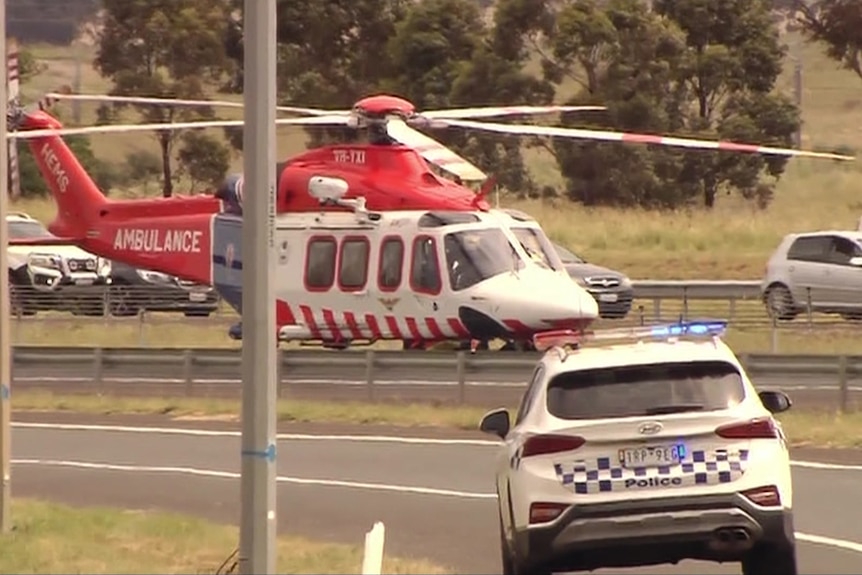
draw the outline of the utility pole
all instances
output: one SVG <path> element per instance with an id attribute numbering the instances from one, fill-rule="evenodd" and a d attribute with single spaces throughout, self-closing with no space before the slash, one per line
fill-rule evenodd
<path id="1" fill-rule="evenodd" d="M 11 336 L 10 321 L 11 307 L 8 272 L 8 227 L 5 222 L 8 211 L 8 153 L 7 122 L 9 108 L 7 83 L 8 79 L 8 64 L 6 38 L 6 0 L 0 0 L 0 59 L 4 66 L 3 80 L 0 84 L 0 100 L 3 114 L 0 120 L 0 166 L 2 170 L 0 177 L 0 467 L 2 471 L 0 490 L 0 532 L 7 533 L 11 526 L 11 371 Z"/>
<path id="2" fill-rule="evenodd" d="M 245 575 L 262 575 L 276 573 L 276 449 L 277 347 L 275 312 L 274 270 L 276 266 L 275 245 L 276 184 L 274 171 L 276 147 L 275 129 L 276 111 L 276 0 L 244 0 L 244 125 L 243 140 L 244 162 L 244 202 L 242 230 L 242 316 L 243 334 L 242 357 L 242 427 L 241 506 L 239 572 Z"/>

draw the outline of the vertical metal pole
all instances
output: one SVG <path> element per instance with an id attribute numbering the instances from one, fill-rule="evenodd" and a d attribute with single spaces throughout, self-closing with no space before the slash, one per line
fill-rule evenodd
<path id="1" fill-rule="evenodd" d="M 8 107 L 7 92 L 8 65 L 6 39 L 6 0 L 0 0 L 0 60 L 3 64 L 3 77 L 0 83 L 0 102 L 2 106 L 2 118 L 0 118 L 0 179 L 0 465 L 2 472 L 0 491 L 0 532 L 6 533 L 10 530 L 11 480 L 11 343 L 10 316 L 11 312 L 10 295 L 8 287 L 8 231 L 6 223 L 6 216 L 8 212 L 8 163 L 7 118 Z"/>
<path id="2" fill-rule="evenodd" d="M 275 261 L 275 140 L 276 0 L 244 0 L 244 132 L 243 137 L 245 202 L 242 228 L 243 338 L 242 363 L 242 429 L 241 510 L 239 572 L 245 574 L 275 574 L 276 542 L 276 442 L 277 356 L 274 277 Z"/>

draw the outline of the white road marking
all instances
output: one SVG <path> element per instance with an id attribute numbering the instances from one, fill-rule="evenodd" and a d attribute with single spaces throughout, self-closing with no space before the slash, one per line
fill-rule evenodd
<path id="1" fill-rule="evenodd" d="M 22 422 L 13 422 L 12 427 L 54 430 L 118 432 L 151 434 L 181 435 L 205 437 L 241 437 L 241 432 L 230 430 L 218 430 L 175 428 L 140 426 L 117 426 L 86 424 L 61 424 Z M 369 442 L 439 445 L 469 445 L 480 446 L 501 445 L 498 441 L 466 439 L 449 439 L 368 435 L 327 435 L 282 433 L 276 435 L 277 439 L 286 440 L 307 440 Z"/>
<path id="2" fill-rule="evenodd" d="M 97 470 L 120 471 L 143 473 L 169 473 L 218 478 L 237 479 L 241 477 L 240 473 L 187 467 L 165 466 L 143 466 L 66 460 L 34 459 L 13 459 L 12 463 L 16 465 L 37 465 Z M 496 499 L 496 494 L 482 493 L 424 487 L 325 479 L 302 478 L 287 476 L 277 476 L 277 482 L 286 483 L 352 488 L 371 490 L 455 497 L 466 499 Z"/>
<path id="3" fill-rule="evenodd" d="M 207 437 L 241 437 L 241 432 L 230 430 L 217 430 L 139 426 L 119 426 L 88 424 L 61 424 L 29 422 L 13 422 L 11 427 L 56 430 L 123 432 L 130 433 L 176 435 Z M 372 435 L 304 434 L 282 433 L 275 436 L 281 440 L 334 441 L 355 442 L 442 445 L 499 446 L 501 441 L 473 439 L 449 439 Z M 862 471 L 862 465 L 842 464 L 792 460 L 791 465 L 795 467 L 837 471 Z"/>
<path id="4" fill-rule="evenodd" d="M 212 478 L 239 479 L 241 473 L 195 468 L 167 466 L 143 466 L 64 460 L 20 459 L 14 459 L 10 462 L 14 465 L 37 465 L 83 469 L 133 472 L 138 473 L 170 473 Z M 276 482 L 283 483 L 340 487 L 428 495 L 444 496 L 467 499 L 495 500 L 498 496 L 494 493 L 482 493 L 424 487 L 324 479 L 301 478 L 277 475 Z M 796 536 L 799 540 L 843 549 L 862 554 L 862 543 L 800 532 L 795 532 Z"/>
<path id="5" fill-rule="evenodd" d="M 796 538 L 802 541 L 830 546 L 839 548 L 858 553 L 862 553 L 862 543 L 827 537 L 811 534 L 796 532 L 795 534 Z"/>

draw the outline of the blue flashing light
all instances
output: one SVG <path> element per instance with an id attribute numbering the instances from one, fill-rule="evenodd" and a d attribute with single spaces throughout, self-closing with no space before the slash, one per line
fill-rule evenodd
<path id="1" fill-rule="evenodd" d="M 666 339 L 677 337 L 720 337 L 726 332 L 728 322 L 724 320 L 699 320 L 695 321 L 681 321 L 677 323 L 671 324 L 602 330 L 582 333 L 571 330 L 554 330 L 536 334 L 533 339 L 535 347 L 540 351 L 556 346 L 568 346 L 577 347 L 584 343 L 591 342 L 603 342 L 647 339 L 645 338 Z"/>
<path id="2" fill-rule="evenodd" d="M 680 322 L 676 324 L 672 324 L 660 326 L 652 326 L 650 335 L 657 337 L 672 337 L 684 335 L 719 336 L 726 332 L 728 322 L 723 320 L 708 320 L 704 321 Z"/>

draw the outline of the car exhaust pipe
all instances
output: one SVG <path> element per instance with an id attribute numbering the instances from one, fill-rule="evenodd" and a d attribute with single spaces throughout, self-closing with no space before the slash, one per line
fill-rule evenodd
<path id="1" fill-rule="evenodd" d="M 736 552 L 745 551 L 749 549 L 754 545 L 750 533 L 746 529 L 739 527 L 726 527 L 717 529 L 714 533 L 714 537 L 710 545 L 715 551 L 730 552 Z"/>

